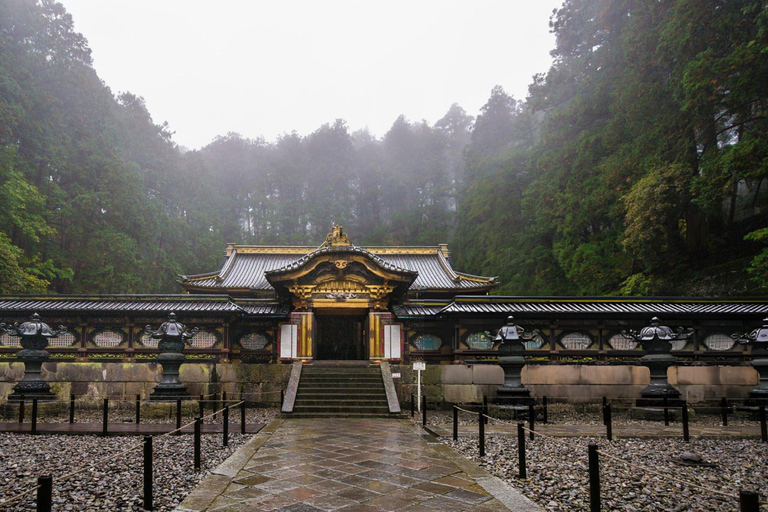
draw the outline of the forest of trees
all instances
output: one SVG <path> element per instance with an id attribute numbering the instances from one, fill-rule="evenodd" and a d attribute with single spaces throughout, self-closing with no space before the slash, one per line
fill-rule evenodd
<path id="1" fill-rule="evenodd" d="M 0 0 L 0 293 L 177 293 L 176 276 L 217 269 L 225 243 L 320 245 L 332 223 L 341 223 L 357 245 L 433 245 L 450 242 L 456 267 L 466 272 L 500 276 L 502 293 L 525 295 L 753 295 L 765 292 L 768 281 L 768 49 L 768 9 L 761 0 L 567 0 L 550 21 L 556 40 L 552 69 L 533 78 L 527 99 L 517 101 L 497 85 L 476 119 L 455 103 L 434 125 L 400 116 L 380 139 L 364 131 L 351 132 L 342 119 L 327 123 L 309 135 L 283 134 L 274 143 L 230 133 L 193 152 L 175 145 L 169 126 L 154 123 L 140 95 L 126 92 L 115 95 L 95 74 L 86 39 L 74 31 L 71 16 L 54 0 Z"/>

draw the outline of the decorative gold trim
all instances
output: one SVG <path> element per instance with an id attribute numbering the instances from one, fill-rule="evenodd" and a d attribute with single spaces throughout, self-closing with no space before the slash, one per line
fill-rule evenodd
<path id="1" fill-rule="evenodd" d="M 325 247 L 329 246 L 333 247 L 346 246 L 352 246 L 351 242 L 347 234 L 343 232 L 342 226 L 334 224 L 331 232 L 327 236 L 325 242 L 319 247 Z"/>

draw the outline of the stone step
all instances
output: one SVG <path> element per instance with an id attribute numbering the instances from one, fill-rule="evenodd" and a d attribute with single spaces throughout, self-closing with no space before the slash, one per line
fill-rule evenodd
<path id="1" fill-rule="evenodd" d="M 338 397 L 320 396 L 321 395 L 309 396 L 302 396 L 299 399 L 302 405 L 311 403 L 332 404 L 366 404 L 364 405 L 373 404 L 379 405 L 388 403 L 386 396 L 365 397 L 363 398 L 355 396 Z"/>
<path id="2" fill-rule="evenodd" d="M 329 390 L 334 389 L 338 390 L 340 389 L 353 391 L 361 389 L 370 390 L 379 390 L 384 391 L 384 387 L 383 383 L 359 383 L 355 385 L 350 385 L 349 383 L 341 382 L 326 382 L 320 383 L 308 382 L 308 383 L 299 383 L 299 390 L 306 389 L 312 389 L 316 390 L 325 389 Z"/>
<path id="3" fill-rule="evenodd" d="M 354 400 L 358 402 L 362 402 L 368 400 L 385 400 L 387 396 L 383 393 L 346 393 L 342 394 L 338 393 L 337 394 L 321 393 L 304 393 L 299 391 L 296 398 L 298 401 L 305 400 L 313 400 L 322 399 L 335 401 L 347 399 Z"/>
<path id="4" fill-rule="evenodd" d="M 302 370 L 293 410 L 290 417 L 391 417 L 380 367 L 304 367 Z"/>
<path id="5" fill-rule="evenodd" d="M 390 409 L 386 406 L 348 406 L 326 405 L 311 405 L 313 406 L 296 405 L 294 408 L 294 413 L 305 412 L 309 412 L 318 414 L 323 413 L 346 413 L 365 414 L 369 413 L 384 414 L 388 414 Z"/>
<path id="6" fill-rule="evenodd" d="M 320 413 L 304 412 L 298 413 L 294 412 L 289 414 L 283 414 L 283 417 L 294 418 L 371 418 L 400 418 L 404 416 L 396 413 L 377 414 L 379 413 L 356 413 L 340 412 L 336 413 L 328 412 Z"/>

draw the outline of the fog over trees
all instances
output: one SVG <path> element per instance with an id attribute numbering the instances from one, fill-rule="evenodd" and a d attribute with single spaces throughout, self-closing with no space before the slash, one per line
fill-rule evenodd
<path id="1" fill-rule="evenodd" d="M 73 30 L 71 17 L 53 0 L 0 0 L 0 293 L 134 293 L 179 292 L 175 276 L 217 269 L 225 243 L 320 245 L 332 223 L 341 223 L 357 245 L 432 245 L 449 241 L 457 269 L 502 278 L 501 293 L 528 295 L 561 294 L 758 294 L 768 285 L 768 122 L 768 11 L 763 2 L 742 0 L 717 1 L 567 0 L 551 21 L 557 40 L 552 69 L 533 78 L 528 98 L 520 101 L 496 86 L 476 119 L 455 103 L 434 125 L 400 116 L 380 139 L 364 131 L 351 132 L 343 119 L 331 120 L 308 135 L 284 134 L 273 143 L 228 132 L 198 151 L 185 151 L 173 143 L 170 128 L 154 122 L 138 92 L 114 94 L 95 74 L 86 40 Z"/>

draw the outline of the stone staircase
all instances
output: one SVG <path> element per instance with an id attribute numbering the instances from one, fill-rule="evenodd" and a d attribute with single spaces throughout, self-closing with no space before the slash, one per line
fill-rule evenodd
<path id="1" fill-rule="evenodd" d="M 338 367 L 318 366 L 305 366 L 302 370 L 293 410 L 289 417 L 390 417 L 399 415 L 390 413 L 384 384 L 381 373 L 381 369 L 377 366 Z"/>

